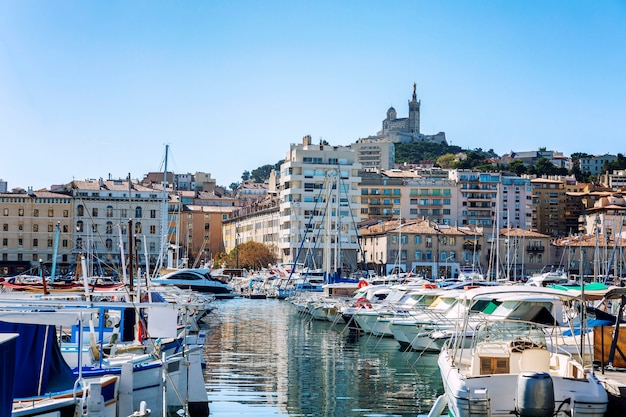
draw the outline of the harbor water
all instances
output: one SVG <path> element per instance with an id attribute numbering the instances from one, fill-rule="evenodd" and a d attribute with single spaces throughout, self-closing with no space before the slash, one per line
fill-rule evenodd
<path id="1" fill-rule="evenodd" d="M 204 319 L 207 329 L 207 339 L 204 353 L 206 362 L 205 381 L 210 403 L 211 417 L 247 416 L 415 416 L 428 413 L 437 397 L 444 390 L 434 355 L 421 355 L 415 352 L 402 352 L 394 338 L 380 338 L 367 335 L 356 336 L 342 324 L 312 320 L 310 316 L 303 315 L 288 301 L 272 299 L 263 300 L 238 298 L 216 302 L 214 311 Z"/>

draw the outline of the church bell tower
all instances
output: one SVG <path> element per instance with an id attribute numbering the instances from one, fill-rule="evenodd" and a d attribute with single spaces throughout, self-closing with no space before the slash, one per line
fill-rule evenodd
<path id="1" fill-rule="evenodd" d="M 416 97 L 416 83 L 414 83 L 413 88 L 413 92 L 412 99 L 409 103 L 409 115 L 408 128 L 411 133 L 415 135 L 420 134 L 420 107 L 421 101 L 418 101 Z"/>

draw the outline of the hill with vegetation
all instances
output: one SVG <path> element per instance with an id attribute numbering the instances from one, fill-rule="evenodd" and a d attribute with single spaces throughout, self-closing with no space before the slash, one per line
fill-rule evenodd
<path id="1" fill-rule="evenodd" d="M 430 162 L 439 167 L 444 168 L 471 169 L 482 171 L 506 171 L 519 175 L 527 174 L 540 176 L 545 175 L 574 175 L 579 182 L 592 182 L 596 179 L 588 174 L 580 171 L 579 159 L 593 156 L 585 153 L 573 153 L 571 157 L 574 167 L 570 170 L 554 165 L 551 161 L 545 158 L 540 158 L 533 166 L 526 165 L 518 159 L 506 165 L 492 162 L 500 158 L 492 149 L 485 151 L 481 148 L 476 148 L 472 150 L 462 148 L 458 146 L 427 142 L 416 142 L 412 143 L 395 143 L 395 164 L 418 164 L 426 162 Z M 266 164 L 250 171 L 244 171 L 241 177 L 243 181 L 266 182 L 272 170 L 279 171 L 284 159 L 274 164 Z M 622 154 L 617 154 L 617 160 L 604 166 L 604 172 L 609 172 L 626 169 L 626 157 Z M 240 183 L 232 183 L 229 188 L 235 190 Z M 546 150 L 545 147 L 538 150 Z"/>

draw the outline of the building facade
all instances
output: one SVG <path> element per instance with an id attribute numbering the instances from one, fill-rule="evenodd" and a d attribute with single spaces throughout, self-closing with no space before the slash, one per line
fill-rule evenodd
<path id="1" fill-rule="evenodd" d="M 145 268 L 147 259 L 151 272 L 164 258 L 168 244 L 176 241 L 176 221 L 171 221 L 163 212 L 168 210 L 165 193 L 129 180 L 101 180 L 73 181 L 66 186 L 64 191 L 73 197 L 73 238 L 72 261 L 76 264 L 79 255 L 87 258 L 88 273 L 92 275 L 110 274 L 121 270 L 121 250 L 123 249 L 126 259 L 133 254 L 136 266 Z M 172 208 L 172 212 L 178 212 L 177 208 Z"/>
<path id="2" fill-rule="evenodd" d="M 566 180 L 562 179 L 536 178 L 531 180 L 533 191 L 533 212 L 532 229 L 540 233 L 554 237 L 562 237 L 568 234 L 566 218 Z"/>
<path id="3" fill-rule="evenodd" d="M 604 172 L 604 168 L 607 163 L 613 162 L 617 160 L 617 156 L 615 155 L 606 154 L 599 156 L 593 156 L 585 158 L 580 158 L 579 162 L 581 172 L 584 173 L 595 176 L 602 174 Z"/>
<path id="4" fill-rule="evenodd" d="M 281 167 L 279 186 L 280 207 L 279 248 L 280 257 L 283 262 L 305 262 L 318 268 L 323 268 L 326 272 L 344 274 L 357 268 L 359 247 L 356 224 L 361 220 L 358 184 L 361 180 L 359 173 L 361 166 L 356 160 L 355 151 L 346 146 L 312 145 L 310 136 L 305 136 L 301 144 L 292 144 Z"/>
<path id="5" fill-rule="evenodd" d="M 373 270 L 380 275 L 384 275 L 396 272 L 410 272 L 428 279 L 451 278 L 458 277 L 462 270 L 469 270 L 475 265 L 480 257 L 480 250 L 481 246 L 478 242 L 482 239 L 482 230 L 463 227 L 456 227 L 438 224 L 428 220 L 396 220 L 385 222 L 381 222 L 361 228 L 362 244 L 365 260 L 369 270 Z"/>
<path id="6" fill-rule="evenodd" d="M 19 193 L 0 193 L 0 212 L 2 220 L 2 229 L 0 247 L 0 276 L 12 276 L 22 274 L 39 275 L 38 269 L 41 261 L 47 274 L 52 273 L 53 259 L 55 264 L 55 275 L 59 274 L 64 275 L 70 272 L 70 267 L 74 260 L 73 255 L 74 238 L 73 225 L 73 198 L 69 195 L 42 190 Z"/>

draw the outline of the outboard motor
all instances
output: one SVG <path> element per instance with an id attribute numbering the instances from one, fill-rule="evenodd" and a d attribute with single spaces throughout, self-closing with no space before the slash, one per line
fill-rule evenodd
<path id="1" fill-rule="evenodd" d="M 554 414 L 555 405 L 553 381 L 549 373 L 543 372 L 533 372 L 527 371 L 519 374 L 517 381 L 517 392 L 515 410 L 520 417 L 550 417 Z"/>

